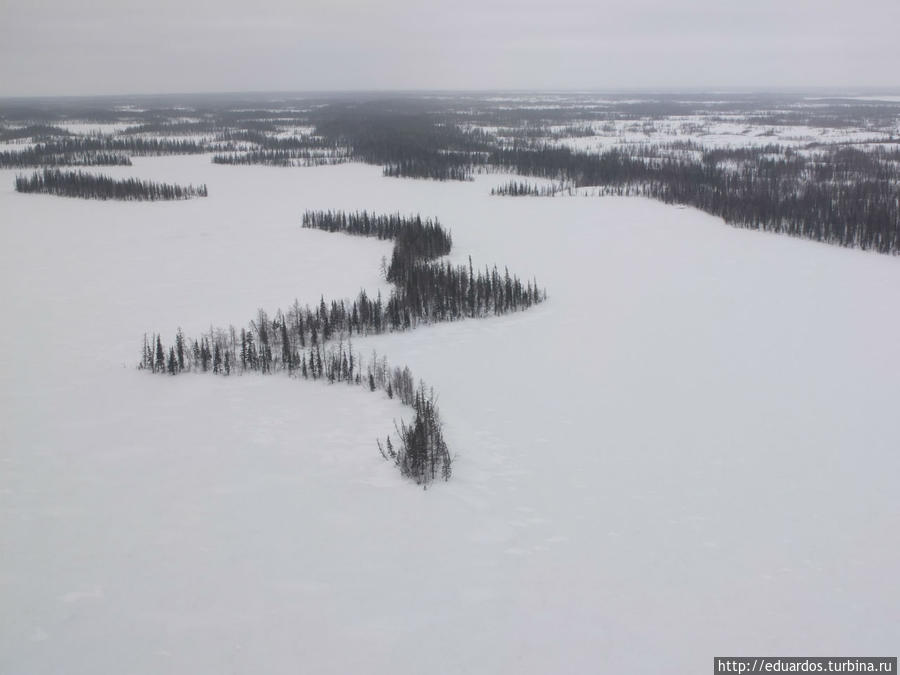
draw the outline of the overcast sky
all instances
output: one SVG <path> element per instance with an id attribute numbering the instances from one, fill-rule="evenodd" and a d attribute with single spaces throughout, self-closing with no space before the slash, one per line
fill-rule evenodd
<path id="1" fill-rule="evenodd" d="M 876 87 L 900 87 L 900 0 L 566 0 L 466 0 L 423 2 L 408 0 L 153 0 L 0 0 L 0 95 L 67 95 L 276 90 L 411 89 L 538 89 Z"/>

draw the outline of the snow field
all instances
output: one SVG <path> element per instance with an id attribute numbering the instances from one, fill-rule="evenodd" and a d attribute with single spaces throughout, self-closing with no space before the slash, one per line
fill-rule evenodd
<path id="1" fill-rule="evenodd" d="M 712 216 L 642 200 L 615 198 L 498 198 L 487 193 L 510 177 L 486 174 L 470 184 L 384 179 L 378 167 L 357 165 L 296 169 L 211 165 L 208 157 L 135 158 L 133 167 L 101 167 L 102 173 L 209 187 L 209 198 L 175 203 L 104 203 L 13 193 L 13 170 L 0 174 L 0 463 L 0 671 L 12 673 L 422 672 L 424 663 L 443 673 L 702 672 L 715 654 L 890 654 L 900 641 L 896 571 L 900 566 L 896 401 L 900 399 L 898 260 L 728 227 Z M 454 234 L 453 260 L 504 266 L 547 287 L 550 303 L 510 317 L 453 323 L 353 342 L 365 357 L 375 348 L 435 387 L 455 459 L 453 480 L 425 492 L 407 483 L 379 456 L 374 443 L 405 410 L 380 394 L 277 377 L 153 377 L 135 370 L 144 331 L 197 333 L 209 327 L 249 322 L 255 311 L 387 289 L 377 272 L 390 243 L 300 229 L 301 212 L 320 208 L 397 211 L 438 217 Z"/>

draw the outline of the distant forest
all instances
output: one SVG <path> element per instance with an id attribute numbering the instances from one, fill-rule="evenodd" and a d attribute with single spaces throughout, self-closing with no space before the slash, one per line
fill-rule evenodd
<path id="1" fill-rule="evenodd" d="M 582 152 L 533 140 L 525 127 L 520 135 L 500 141 L 486 133 L 446 124 L 446 116 L 430 112 L 390 111 L 378 106 L 347 106 L 317 111 L 317 130 L 327 138 L 352 146 L 356 158 L 383 165 L 384 175 L 456 180 L 469 179 L 475 170 L 501 171 L 562 181 L 574 187 L 600 187 L 600 194 L 645 195 L 668 203 L 686 204 L 718 216 L 735 226 L 783 233 L 818 241 L 886 253 L 900 253 L 900 150 L 864 150 L 842 145 L 809 148 L 804 155 L 786 148 L 756 147 L 704 151 L 698 159 L 689 147 L 678 153 L 654 154 L 644 147 L 631 152 L 615 149 L 600 153 Z M 504 194 L 518 194 L 519 184 L 499 189 Z"/>
<path id="2" fill-rule="evenodd" d="M 741 227 L 783 233 L 832 244 L 894 254 L 900 253 L 900 166 L 895 159 L 888 161 L 877 152 L 865 152 L 850 148 L 832 149 L 810 159 L 792 152 L 775 160 L 762 150 L 745 148 L 736 151 L 742 160 L 735 169 L 725 163 L 726 151 L 710 151 L 699 161 L 668 159 L 654 163 L 613 150 L 598 156 L 569 150 L 547 148 L 542 150 L 499 150 L 493 157 L 495 164 L 523 174 L 573 181 L 577 186 L 601 186 L 600 193 L 648 196 L 669 203 L 686 204 L 721 217 L 730 224 Z"/>
<path id="3" fill-rule="evenodd" d="M 0 141 L 10 143 L 0 153 L 0 168 L 127 165 L 134 156 L 207 153 L 218 164 L 297 167 L 360 161 L 381 166 L 385 177 L 470 181 L 478 172 L 501 172 L 548 179 L 572 187 L 592 187 L 597 194 L 638 195 L 693 206 L 739 227 L 777 232 L 837 245 L 900 254 L 900 140 L 896 136 L 900 105 L 882 101 L 823 100 L 811 107 L 804 98 L 788 95 L 738 95 L 711 100 L 698 94 L 638 99 L 606 97 L 601 101 L 578 95 L 534 102 L 467 96 L 455 98 L 373 95 L 287 98 L 248 105 L 249 101 L 216 97 L 164 98 L 143 109 L 102 107 L 86 102 L 58 102 L 54 105 L 9 101 L 0 110 Z M 623 122 L 634 133 L 652 134 L 675 115 L 682 119 L 696 117 L 698 128 L 714 119 L 740 120 L 750 128 L 784 125 L 811 125 L 822 129 L 891 130 L 889 135 L 868 141 L 814 142 L 791 147 L 760 142 L 743 147 L 711 148 L 690 140 L 654 145 L 639 143 L 591 152 L 568 148 L 564 141 L 615 132 Z M 77 136 L 56 125 L 65 119 L 126 123 L 128 127 L 104 136 Z M 523 196 L 546 190 L 520 180 L 494 189 L 494 195 Z"/>
<path id="4" fill-rule="evenodd" d="M 135 201 L 157 201 L 180 200 L 196 197 L 206 197 L 208 193 L 205 184 L 195 187 L 153 182 L 130 178 L 118 180 L 107 176 L 91 174 L 80 171 L 63 171 L 56 169 L 46 169 L 41 172 L 35 172 L 30 177 L 17 176 L 15 180 L 15 190 L 24 193 L 41 193 L 89 199 Z"/>
<path id="5" fill-rule="evenodd" d="M 502 274 L 497 268 L 476 271 L 470 258 L 469 264 L 456 266 L 436 260 L 450 252 L 453 238 L 437 221 L 416 216 L 382 215 L 367 212 L 309 211 L 303 214 L 302 227 L 395 241 L 392 256 L 384 274 L 395 288 L 386 301 L 379 292 L 373 299 L 363 290 L 353 301 L 321 299 L 317 307 L 301 306 L 297 301 L 286 311 L 278 310 L 272 318 L 261 309 L 247 327 L 211 330 L 208 334 L 188 339 L 179 330 L 172 345 L 166 346 L 158 335 L 145 337 L 141 367 L 155 373 L 209 372 L 225 375 L 255 372 L 264 374 L 282 372 L 308 379 L 354 384 L 385 392 L 416 411 L 411 425 L 399 424 L 395 439 L 378 443 L 381 454 L 417 483 L 426 485 L 437 477 L 449 479 L 452 459 L 441 431 L 442 426 L 433 393 L 422 384 L 416 385 L 408 369 L 389 369 L 386 362 L 374 358 L 367 366 L 352 347 L 352 337 L 411 329 L 422 324 L 496 315 L 522 310 L 544 301 L 548 294 L 533 280 L 525 282 L 505 270 Z"/>

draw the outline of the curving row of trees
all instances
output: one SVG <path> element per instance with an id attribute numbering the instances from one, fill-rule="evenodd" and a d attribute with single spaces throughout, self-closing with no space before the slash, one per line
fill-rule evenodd
<path id="1" fill-rule="evenodd" d="M 241 329 L 213 329 L 197 338 L 186 338 L 179 329 L 173 344 L 166 346 L 158 334 L 144 340 L 141 367 L 151 372 L 175 374 L 194 371 L 225 375 L 253 372 L 264 374 L 284 372 L 291 376 L 327 382 L 356 384 L 400 400 L 414 411 L 413 421 L 396 426 L 396 440 L 379 441 L 380 453 L 406 475 L 424 486 L 439 477 L 446 480 L 451 474 L 451 456 L 445 440 L 433 392 L 415 381 L 407 368 L 389 368 L 385 359 L 374 357 L 368 365 L 352 350 L 352 337 L 412 328 L 423 323 L 500 314 L 524 309 L 546 299 L 546 293 L 533 282 L 522 283 L 517 277 L 496 270 L 476 273 L 471 262 L 465 267 L 435 262 L 451 250 L 452 238 L 438 221 L 417 216 L 383 215 L 365 212 L 307 211 L 302 218 L 303 227 L 394 241 L 394 250 L 385 276 L 396 286 L 386 302 L 379 293 L 373 299 L 363 290 L 353 301 L 321 299 L 315 308 L 295 302 L 287 311 L 278 310 L 272 318 L 261 309 L 253 321 Z"/>
<path id="2" fill-rule="evenodd" d="M 239 336 L 233 327 L 226 331 L 213 330 L 197 339 L 187 339 L 179 328 L 172 346 L 164 346 L 160 335 L 145 336 L 140 369 L 153 373 L 176 375 L 188 372 L 208 373 L 227 376 L 253 372 L 262 373 L 285 372 L 290 376 L 333 384 L 358 385 L 373 393 L 379 391 L 411 408 L 414 414 L 412 421 L 395 424 L 396 437 L 387 436 L 383 445 L 379 438 L 377 444 L 381 455 L 396 466 L 404 476 L 424 486 L 439 478 L 448 481 L 452 472 L 452 458 L 443 435 L 443 427 L 433 391 L 422 382 L 416 382 L 409 368 L 390 367 L 386 358 L 374 354 L 368 364 L 353 349 L 351 342 L 298 348 L 292 346 L 284 328 L 284 316 L 270 321 L 262 310 L 249 329 L 242 329 Z"/>

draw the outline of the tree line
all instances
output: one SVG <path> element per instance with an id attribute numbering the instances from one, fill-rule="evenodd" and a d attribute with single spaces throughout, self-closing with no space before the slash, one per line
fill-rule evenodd
<path id="1" fill-rule="evenodd" d="M 673 157 L 647 161 L 615 151 L 595 155 L 575 152 L 565 148 L 498 150 L 491 159 L 495 164 L 522 174 L 571 181 L 578 186 L 599 186 L 598 194 L 626 194 L 647 196 L 668 203 L 686 204 L 721 217 L 728 223 L 739 227 L 776 232 L 838 245 L 895 254 L 900 253 L 900 170 L 896 162 L 877 153 L 835 147 L 812 155 L 789 153 L 774 158 L 760 149 L 743 149 L 728 162 L 721 151 L 708 153 L 702 161 Z"/>
<path id="2" fill-rule="evenodd" d="M 347 149 L 340 143 L 317 135 L 307 134 L 275 135 L 252 129 L 228 129 L 223 131 L 216 136 L 216 141 L 234 144 L 252 145 L 261 150 L 277 150 L 281 151 L 304 150 L 327 150 L 337 153 Z"/>
<path id="3" fill-rule="evenodd" d="M 64 171 L 57 169 L 45 169 L 41 172 L 34 172 L 30 177 L 18 175 L 15 180 L 15 190 L 24 193 L 43 193 L 71 197 L 106 200 L 148 201 L 188 199 L 194 197 L 206 197 L 208 193 L 205 184 L 196 187 L 147 181 L 131 178 L 117 180 L 108 176 L 92 174 L 80 171 Z"/>
<path id="4" fill-rule="evenodd" d="M 11 128 L 0 125 L 0 142 L 5 142 L 22 139 L 30 138 L 36 140 L 65 136 L 71 136 L 70 132 L 65 128 L 44 124 L 28 124 L 28 125 L 16 128 Z"/>
<path id="5" fill-rule="evenodd" d="M 41 149 L 30 148 L 20 151 L 8 151 L 0 152 L 0 168 L 20 168 L 46 166 L 131 166 L 132 163 L 128 155 L 116 152 L 77 152 L 57 153 L 47 152 Z"/>
<path id="6" fill-rule="evenodd" d="M 149 156 L 179 154 L 198 154 L 206 151 L 206 145 L 202 141 L 189 139 L 150 138 L 130 136 L 92 136 L 90 137 L 70 137 L 57 139 L 36 145 L 34 149 L 47 154 L 81 153 L 90 152 L 123 152 L 133 156 Z"/>
<path id="7" fill-rule="evenodd" d="M 350 158 L 345 154 L 320 150 L 255 150 L 240 152 L 217 153 L 213 155 L 212 162 L 218 164 L 241 165 L 262 165 L 288 167 L 307 167 L 339 164 L 347 162 Z"/>
<path id="8" fill-rule="evenodd" d="M 383 176 L 388 177 L 401 177 L 440 180 L 473 181 L 471 163 L 458 160 L 449 160 L 441 155 L 427 159 L 423 158 L 403 160 L 383 165 Z"/>
<path id="9" fill-rule="evenodd" d="M 0 167 L 72 166 L 131 165 L 130 156 L 147 155 L 194 154 L 206 152 L 206 143 L 190 140 L 179 140 L 117 136 L 75 137 L 70 136 L 47 141 L 19 151 L 8 151 L 0 152 Z"/>

